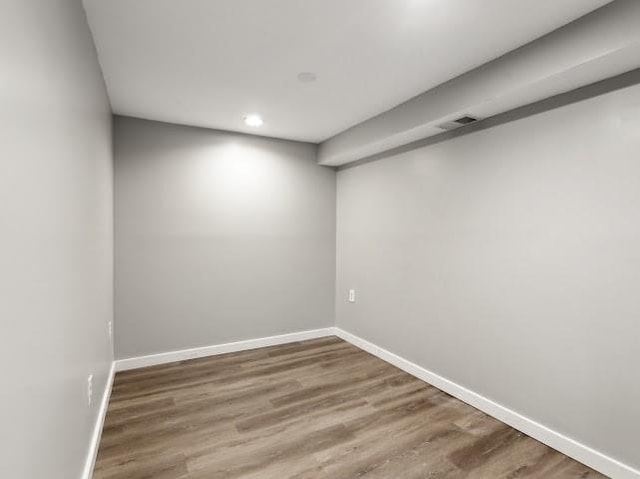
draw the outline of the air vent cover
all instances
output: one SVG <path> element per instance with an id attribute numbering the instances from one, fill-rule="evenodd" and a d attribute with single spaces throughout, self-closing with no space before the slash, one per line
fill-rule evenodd
<path id="1" fill-rule="evenodd" d="M 443 123 L 445 124 L 438 125 L 438 128 L 445 130 L 452 130 L 478 121 L 478 118 L 466 115 L 450 122 Z"/>
<path id="2" fill-rule="evenodd" d="M 464 116 L 460 118 L 456 120 L 455 119 L 455 123 L 460 123 L 458 124 L 464 125 L 477 121 L 477 119 L 473 117 L 469 116 Z"/>

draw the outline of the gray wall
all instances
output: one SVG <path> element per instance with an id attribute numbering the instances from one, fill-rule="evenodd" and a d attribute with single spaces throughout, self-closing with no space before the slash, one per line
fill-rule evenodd
<path id="1" fill-rule="evenodd" d="M 538 115 L 338 172 L 337 253 L 337 325 L 397 354 L 636 468 L 640 465 L 637 440 L 640 421 L 640 320 L 640 85 Z M 356 288 L 357 303 L 347 303 L 347 288 Z"/>
<path id="2" fill-rule="evenodd" d="M 335 171 L 316 165 L 316 147 L 310 144 L 290 142 L 121 117 L 115 118 L 116 357 L 124 358 L 331 326 L 334 320 L 335 263 Z"/>
<path id="3" fill-rule="evenodd" d="M 112 358 L 107 326 L 112 317 L 112 205 L 111 116 L 103 82 L 80 0 L 3 0 L 0 27 L 0 247 L 0 361 L 2 372 L 0 419 L 0 477 L 22 479 L 71 479 L 80 477 Z M 93 405 L 88 408 L 86 386 L 89 373 L 95 376 Z"/>

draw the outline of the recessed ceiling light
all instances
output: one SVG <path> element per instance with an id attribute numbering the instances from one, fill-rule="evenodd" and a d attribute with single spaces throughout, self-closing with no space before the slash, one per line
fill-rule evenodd
<path id="1" fill-rule="evenodd" d="M 297 75 L 298 80 L 303 83 L 309 83 L 314 81 L 317 79 L 317 75 L 315 73 L 311 72 L 302 72 Z"/>
<path id="2" fill-rule="evenodd" d="M 244 120 L 245 124 L 251 127 L 259 127 L 263 125 L 263 120 L 261 116 L 257 114 L 249 114 L 244 117 Z"/>

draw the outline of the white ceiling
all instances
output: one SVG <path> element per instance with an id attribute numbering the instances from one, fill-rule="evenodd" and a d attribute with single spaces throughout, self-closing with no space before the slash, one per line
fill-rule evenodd
<path id="1" fill-rule="evenodd" d="M 319 142 L 439 84 L 533 40 L 611 1 L 607 0 L 159 0 L 84 0 L 114 112 L 136 117 L 306 141 Z M 265 124 L 257 130 L 244 125 L 243 116 L 254 112 L 262 114 Z M 296 79 L 299 72 L 315 72 L 316 82 L 302 83 Z"/>

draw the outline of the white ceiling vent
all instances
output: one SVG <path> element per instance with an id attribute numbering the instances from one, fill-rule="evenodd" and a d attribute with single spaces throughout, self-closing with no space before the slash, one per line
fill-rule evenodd
<path id="1" fill-rule="evenodd" d="M 444 130 L 451 130 L 459 128 L 475 122 L 479 121 L 479 118 L 474 117 L 467 115 L 462 117 L 455 120 L 444 123 L 437 127 Z"/>

